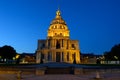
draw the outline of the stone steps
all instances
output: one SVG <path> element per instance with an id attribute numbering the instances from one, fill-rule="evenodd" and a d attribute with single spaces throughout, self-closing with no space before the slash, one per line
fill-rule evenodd
<path id="1" fill-rule="evenodd" d="M 47 68 L 45 72 L 45 74 L 73 74 L 73 72 L 72 68 Z"/>

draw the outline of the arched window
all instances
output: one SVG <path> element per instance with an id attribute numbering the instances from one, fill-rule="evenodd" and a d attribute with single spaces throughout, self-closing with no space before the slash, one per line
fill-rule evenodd
<path id="1" fill-rule="evenodd" d="M 55 37 L 57 34 L 58 33 L 55 33 Z"/>
<path id="2" fill-rule="evenodd" d="M 60 29 L 62 29 L 62 26 L 60 26 Z"/>

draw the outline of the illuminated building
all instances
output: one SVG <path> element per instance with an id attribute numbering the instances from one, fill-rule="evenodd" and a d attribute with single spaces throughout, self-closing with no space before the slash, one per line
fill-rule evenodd
<path id="1" fill-rule="evenodd" d="M 62 62 L 71 63 L 75 63 L 79 64 L 81 62 L 80 59 L 80 53 L 79 44 L 78 40 L 70 40 L 69 30 L 66 23 L 61 16 L 61 13 L 59 9 L 58 11 L 57 9 L 56 14 L 55 20 L 54 18 L 50 24 L 48 31 L 47 38 L 46 40 L 38 40 L 38 47 L 36 53 L 36 63 L 40 63 L 44 62 L 42 63 L 53 62 Z"/>

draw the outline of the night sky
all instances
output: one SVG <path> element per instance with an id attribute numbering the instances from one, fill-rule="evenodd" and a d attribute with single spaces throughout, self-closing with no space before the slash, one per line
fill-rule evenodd
<path id="1" fill-rule="evenodd" d="M 47 35 L 47 31 L 49 27 L 51 21 L 55 18 L 56 12 L 59 6 L 61 13 L 63 19 L 65 20 L 70 31 L 70 38 L 74 40 L 79 40 L 80 45 L 80 49 L 82 53 L 88 53 L 103 54 L 103 52 L 108 51 L 116 44 L 120 44 L 120 0 L 0 0 L 0 47 L 4 46 L 5 45 L 9 45 L 15 48 L 15 50 L 19 53 L 27 52 L 28 53 L 34 53 L 37 48 L 37 40 L 40 39 L 46 39 Z"/>

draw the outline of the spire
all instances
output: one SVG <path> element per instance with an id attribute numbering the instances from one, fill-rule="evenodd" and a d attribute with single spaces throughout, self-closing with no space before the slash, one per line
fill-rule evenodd
<path id="1" fill-rule="evenodd" d="M 60 5 L 58 3 L 58 10 L 56 11 L 56 15 L 59 15 L 60 17 Z"/>

